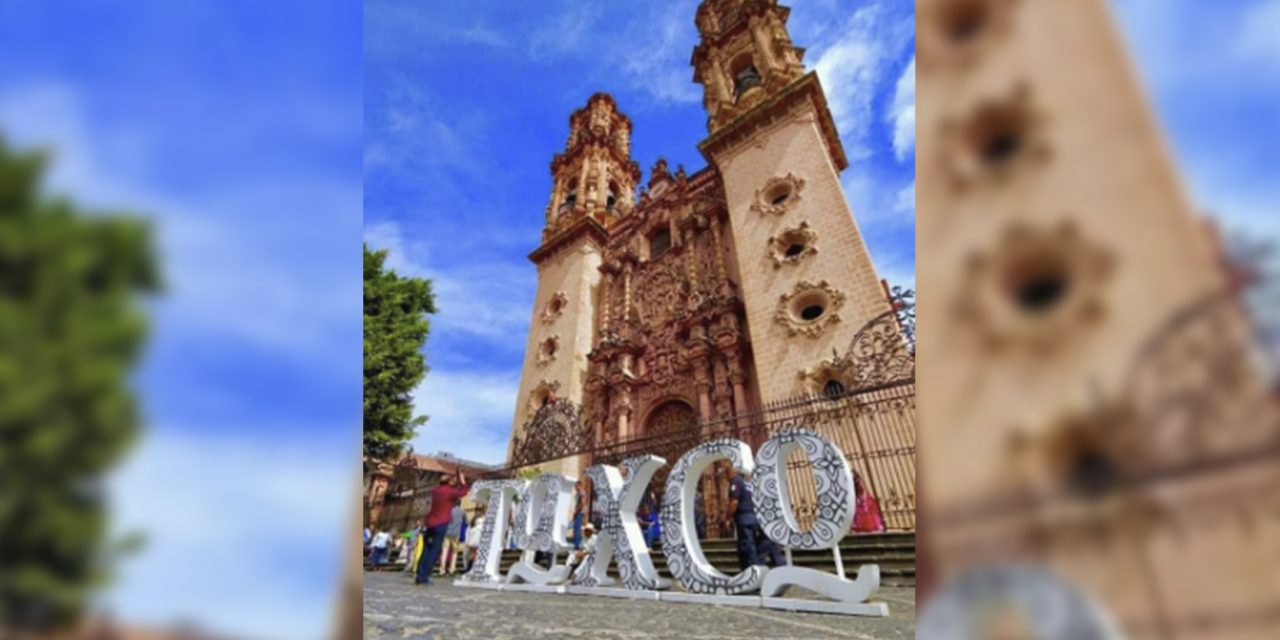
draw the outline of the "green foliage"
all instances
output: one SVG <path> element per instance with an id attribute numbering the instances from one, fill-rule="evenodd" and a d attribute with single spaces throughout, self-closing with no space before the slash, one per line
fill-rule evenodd
<path id="1" fill-rule="evenodd" d="M 384 267 L 387 250 L 370 251 L 366 245 L 364 251 L 364 393 L 363 401 L 364 455 L 377 459 L 391 459 L 401 452 L 404 443 L 413 436 L 417 427 L 426 422 L 426 416 L 413 416 L 412 392 L 425 376 L 427 369 L 422 351 L 429 332 L 428 314 L 437 312 L 430 280 L 400 276 Z"/>
<path id="2" fill-rule="evenodd" d="M 125 215 L 85 214 L 66 201 L 43 195 L 40 182 L 45 162 L 41 154 L 16 152 L 0 139 L 0 627 L 47 631 L 76 624 L 94 590 L 109 580 L 113 561 L 125 547 L 107 539 L 107 510 L 102 483 L 105 474 L 120 460 L 139 434 L 139 416 L 129 378 L 148 330 L 140 295 L 158 290 L 158 276 L 148 225 Z"/>

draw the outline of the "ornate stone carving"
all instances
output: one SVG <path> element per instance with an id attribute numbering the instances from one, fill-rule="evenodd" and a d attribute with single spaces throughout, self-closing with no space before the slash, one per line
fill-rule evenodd
<path id="1" fill-rule="evenodd" d="M 802 221 L 799 226 L 785 230 L 769 239 L 770 257 L 774 264 L 775 268 L 780 268 L 784 265 L 798 263 L 803 259 L 818 252 L 816 245 L 817 233 L 811 229 L 807 221 Z"/>
<path id="2" fill-rule="evenodd" d="M 563 291 L 559 291 L 552 295 L 544 307 L 540 317 L 544 324 L 551 324 L 557 318 L 562 315 L 567 304 L 567 297 Z M 584 245 L 585 249 L 591 245 Z"/>
<path id="3" fill-rule="evenodd" d="M 964 189 L 983 183 L 1001 183 L 1021 168 L 1046 161 L 1050 157 L 1045 114 L 1034 104 L 1029 86 L 1020 82 L 1007 95 L 991 97 L 978 103 L 959 120 L 945 120 L 941 126 L 945 163 L 955 188 Z"/>
<path id="4" fill-rule="evenodd" d="M 560 387 L 559 381 L 550 381 L 543 379 L 529 392 L 526 404 L 526 409 L 527 413 L 531 418 L 543 405 L 557 401 L 556 394 Z"/>
<path id="5" fill-rule="evenodd" d="M 971 256 L 966 267 L 964 294 L 954 302 L 958 317 L 972 326 L 987 347 L 999 349 L 1020 344 L 1041 352 L 1060 348 L 1102 316 L 1105 310 L 1105 285 L 1112 271 L 1111 253 L 1085 237 L 1069 221 L 1043 230 L 1017 222 L 1009 226 L 996 245 L 984 253 Z"/>
<path id="6" fill-rule="evenodd" d="M 918 49 L 922 64 L 927 69 L 943 66 L 967 66 L 972 64 L 1001 39 L 1008 32 L 1017 0 L 929 0 L 920 3 L 918 21 Z"/>
<path id="7" fill-rule="evenodd" d="M 784 176 L 770 178 L 756 193 L 751 209 L 763 215 L 783 215 L 800 201 L 805 181 L 793 174 L 789 173 Z"/>
<path id="8" fill-rule="evenodd" d="M 558 335 L 553 335 L 548 337 L 539 343 L 537 361 L 538 365 L 546 365 L 556 358 L 560 348 L 560 339 Z"/>
<path id="9" fill-rule="evenodd" d="M 827 327 L 840 321 L 840 317 L 837 311 L 843 305 L 846 298 L 845 294 L 832 287 L 825 279 L 815 284 L 807 281 L 798 282 L 791 292 L 780 296 L 774 320 L 785 327 L 791 335 L 802 335 L 812 338 L 816 338 L 824 333 Z"/>

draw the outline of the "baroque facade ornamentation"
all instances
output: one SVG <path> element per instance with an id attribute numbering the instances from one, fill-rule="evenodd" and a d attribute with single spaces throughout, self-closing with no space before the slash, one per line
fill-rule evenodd
<path id="1" fill-rule="evenodd" d="M 544 339 L 539 345 L 537 360 L 538 364 L 545 365 L 549 363 L 555 359 L 560 349 L 560 339 L 558 335 L 553 335 Z"/>
<path id="2" fill-rule="evenodd" d="M 817 233 L 813 231 L 807 221 L 802 221 L 799 226 L 788 229 L 770 238 L 770 257 L 776 269 L 784 265 L 797 264 L 806 257 L 816 254 L 818 250 L 816 245 Z"/>
<path id="3" fill-rule="evenodd" d="M 985 346 L 994 349 L 1022 346 L 1040 352 L 1048 352 L 1069 343 L 1071 338 L 1093 325 L 1105 312 L 1105 287 L 1114 266 L 1111 254 L 1093 241 L 1084 237 L 1072 223 L 1064 222 L 1051 228 L 1038 228 L 1019 223 L 1010 223 L 996 245 L 986 253 L 972 256 L 967 264 L 965 294 L 954 303 L 960 318 L 974 328 Z"/>
<path id="4" fill-rule="evenodd" d="M 946 166 L 954 189 L 966 189 L 982 184 L 1001 184 L 1021 169 L 1045 162 L 1050 156 L 1046 115 L 1034 103 L 1029 86 L 1020 82 L 1006 95 L 992 97 L 981 101 L 961 118 L 944 120 L 940 126 Z"/>
<path id="5" fill-rule="evenodd" d="M 544 324 L 551 324 L 564 313 L 564 309 L 568 301 L 564 291 L 558 291 L 553 295 L 545 306 L 541 314 L 541 319 Z"/>
<path id="6" fill-rule="evenodd" d="M 629 444 L 644 440 L 647 451 L 678 459 L 708 423 L 732 424 L 736 416 L 758 413 L 807 389 L 794 375 L 842 349 L 861 324 L 890 307 L 843 197 L 839 175 L 849 164 L 817 75 L 804 69 L 803 50 L 792 43 L 786 27 L 791 9 L 773 0 L 703 0 L 695 17 L 701 39 L 693 53 L 694 79 L 703 87 L 709 136 L 697 146 L 708 164 L 692 172 L 659 158 L 645 176 L 630 155 L 632 126 L 611 96 L 596 93 L 569 116 L 569 136 L 550 164 L 551 191 L 541 243 L 528 255 L 539 271 L 533 338 L 514 419 L 511 464 L 517 466 L 556 461 L 564 475 L 580 474 L 589 464 L 621 460 Z M 537 405 L 548 397 L 573 404 L 575 425 L 568 430 L 562 414 Z M 585 448 L 547 444 L 552 435 L 591 445 Z M 561 384 L 552 394 L 538 386 L 553 379 Z M 724 492 L 713 483 L 705 487 L 709 499 Z M 850 377 L 842 359 L 838 375 Z M 797 510 L 817 508 L 815 499 Z"/>
<path id="7" fill-rule="evenodd" d="M 798 282 L 791 292 L 780 296 L 777 310 L 774 317 L 776 322 L 786 327 L 790 335 L 801 335 L 811 338 L 820 337 L 828 327 L 840 321 L 840 317 L 837 311 L 845 303 L 846 295 L 832 287 L 825 279 L 815 284 L 807 281 Z"/>
<path id="8" fill-rule="evenodd" d="M 801 192 L 805 184 L 805 180 L 789 173 L 784 176 L 780 176 L 769 179 L 756 193 L 752 206 L 752 210 L 762 215 L 782 215 L 795 206 L 801 199 Z"/>

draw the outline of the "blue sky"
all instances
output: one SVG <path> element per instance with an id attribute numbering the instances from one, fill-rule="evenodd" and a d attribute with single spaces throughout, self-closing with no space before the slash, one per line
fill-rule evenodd
<path id="1" fill-rule="evenodd" d="M 431 417 L 413 444 L 419 452 L 445 451 L 486 462 L 500 462 L 505 455 L 535 284 L 535 268 L 525 257 L 538 243 L 550 186 L 549 161 L 565 145 L 568 115 L 596 91 L 610 92 L 633 121 L 633 156 L 646 172 L 660 156 L 691 171 L 706 166 L 695 145 L 705 137 L 705 115 L 689 61 L 697 36 L 693 22 L 697 0 L 651 3 L 588 3 L 560 0 L 534 4 L 373 0 L 365 7 L 365 239 L 373 246 L 392 250 L 391 265 L 400 272 L 435 279 L 440 311 L 427 346 L 430 373 L 417 394 L 419 409 Z M 796 44 L 807 48 L 806 65 L 820 73 L 852 165 L 843 175 L 847 195 L 882 276 L 910 286 L 914 281 L 914 2 L 835 0 L 795 2 L 789 29 Z"/>
<path id="2" fill-rule="evenodd" d="M 121 582 L 107 600 L 121 617 L 161 622 L 183 619 L 247 637 L 316 638 L 328 627 L 343 526 L 354 502 L 359 426 L 359 240 L 392 249 L 398 270 L 435 278 L 442 308 L 427 349 L 432 372 L 417 397 L 431 419 L 415 446 L 495 461 L 505 449 L 535 277 L 525 257 L 536 241 L 549 186 L 548 161 L 564 143 L 568 114 L 596 90 L 611 91 L 636 124 L 634 154 L 646 171 L 660 154 L 693 170 L 703 165 L 694 146 L 705 133 L 697 86 L 688 81 L 694 0 L 661 3 L 507 2 L 345 2 L 221 0 L 84 2 L 13 0 L 0 5 L 0 130 L 20 146 L 45 145 L 57 152 L 49 186 L 91 206 L 134 209 L 155 220 L 169 291 L 155 303 L 153 340 L 137 378 L 150 433 L 114 480 L 118 526 L 148 533 L 148 549 L 125 564 Z M 1194 201 L 1233 228 L 1276 239 L 1280 126 L 1280 0 L 1114 0 L 1117 13 Z M 914 280 L 912 14 L 909 0 L 795 0 L 791 32 L 829 89 L 852 166 L 843 176 L 848 196 L 882 274 L 898 283 Z"/>
<path id="3" fill-rule="evenodd" d="M 136 211 L 154 220 L 168 292 L 153 303 L 153 337 L 137 377 L 148 434 L 113 481 L 117 527 L 146 533 L 148 547 L 124 564 L 120 581 L 104 601 L 120 618 L 164 624 L 181 620 L 244 637 L 317 638 L 331 625 L 343 523 L 353 516 L 360 422 L 361 44 L 359 2 L 323 3 L 304 1 L 65 2 L 56 0 L 17 0 L 0 4 L 0 129 L 16 145 L 49 147 L 56 154 L 48 187 L 89 206 Z"/>

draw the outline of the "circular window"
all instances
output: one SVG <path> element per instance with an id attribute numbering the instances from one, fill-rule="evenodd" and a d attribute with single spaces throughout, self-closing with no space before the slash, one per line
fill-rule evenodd
<path id="1" fill-rule="evenodd" d="M 1012 263 L 1006 281 L 1007 292 L 1017 308 L 1029 314 L 1043 314 L 1055 309 L 1065 300 L 1070 291 L 1070 277 L 1067 266 L 1059 256 L 1044 255 L 1025 258 Z"/>
<path id="2" fill-rule="evenodd" d="M 978 113 L 970 125 L 968 145 L 978 164 L 991 169 L 997 169 L 1008 165 L 1021 156 L 1028 147 L 1028 135 L 1030 124 L 1030 117 L 1020 103 L 990 106 Z"/>
<path id="3" fill-rule="evenodd" d="M 766 199 L 772 206 L 780 206 L 784 204 L 790 199 L 792 191 L 790 185 L 784 183 L 776 186 L 766 194 Z"/>
<path id="4" fill-rule="evenodd" d="M 973 40 L 985 29 L 989 21 L 989 16 L 987 3 L 980 0 L 954 0 L 942 11 L 942 27 L 947 38 L 955 44 L 963 44 Z"/>
<path id="5" fill-rule="evenodd" d="M 801 242 L 793 242 L 785 249 L 785 256 L 791 258 L 801 255 L 806 250 L 806 245 Z"/>
<path id="6" fill-rule="evenodd" d="M 551 361 L 557 354 L 559 345 L 558 338 L 553 336 L 544 340 L 540 344 L 538 352 L 538 359 L 540 363 L 545 363 Z"/>
<path id="7" fill-rule="evenodd" d="M 1000 128 L 993 131 L 982 141 L 980 152 L 983 161 L 989 165 L 1001 165 L 1015 157 L 1023 146 L 1021 132 L 1013 128 Z"/>
<path id="8" fill-rule="evenodd" d="M 775 321 L 785 326 L 791 335 L 804 335 L 810 338 L 815 338 L 823 334 L 830 325 L 840 322 L 839 310 L 844 303 L 846 295 L 830 286 L 825 280 L 817 283 L 802 281 L 796 284 L 792 293 L 781 296 L 775 316 Z"/>
<path id="9" fill-rule="evenodd" d="M 1102 494 L 1114 484 L 1118 478 L 1119 472 L 1112 460 L 1102 451 L 1095 447 L 1086 447 L 1077 452 L 1070 466 L 1068 481 L 1072 488 L 1086 495 L 1095 496 Z"/>
<path id="10" fill-rule="evenodd" d="M 828 398 L 836 398 L 844 395 L 846 391 L 845 386 L 838 380 L 833 379 L 826 382 L 823 388 L 823 394 Z"/>
<path id="11" fill-rule="evenodd" d="M 564 302 L 563 298 L 557 297 L 553 297 L 549 304 L 548 308 L 551 313 L 558 313 L 562 310 L 564 306 Z"/>

